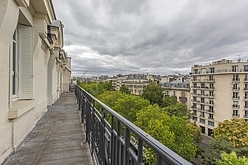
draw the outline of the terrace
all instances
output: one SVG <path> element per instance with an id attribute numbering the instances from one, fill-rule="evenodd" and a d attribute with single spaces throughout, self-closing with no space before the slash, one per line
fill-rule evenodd
<path id="1" fill-rule="evenodd" d="M 153 164 L 162 165 L 166 164 L 179 165 L 187 165 L 191 164 L 152 137 L 129 121 L 123 117 L 81 88 L 77 86 L 75 88 L 75 94 L 71 92 L 62 94 L 52 107 L 48 107 L 48 111 L 47 111 L 34 129 L 24 141 L 16 152 L 3 164 L 8 165 L 20 164 L 18 165 L 37 164 L 79 164 L 124 165 Z M 152 157 L 147 156 L 149 149 L 153 150 Z"/>

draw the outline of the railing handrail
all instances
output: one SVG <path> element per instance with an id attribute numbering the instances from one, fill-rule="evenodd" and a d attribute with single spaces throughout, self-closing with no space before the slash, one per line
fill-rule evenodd
<path id="1" fill-rule="evenodd" d="M 88 92 L 79 86 L 77 84 L 76 87 L 77 88 L 81 90 L 85 93 L 93 100 L 96 102 L 103 108 L 120 121 L 123 125 L 127 127 L 142 140 L 152 148 L 163 157 L 171 163 L 177 165 L 192 165 L 191 163 L 184 159 L 176 153 L 167 147 L 151 136 L 140 128 L 135 125 L 127 119 L 119 114 L 115 111 L 96 98 L 93 96 Z"/>

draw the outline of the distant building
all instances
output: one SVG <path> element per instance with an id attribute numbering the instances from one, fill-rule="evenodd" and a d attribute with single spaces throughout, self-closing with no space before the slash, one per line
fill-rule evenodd
<path id="1" fill-rule="evenodd" d="M 223 60 L 213 62 L 209 65 L 194 65 L 191 69 L 191 81 L 190 85 L 191 87 L 190 94 L 191 92 L 191 97 L 193 116 L 192 120 L 199 126 L 201 127 L 202 133 L 211 136 L 213 128 L 217 127 L 217 124 L 226 120 L 230 120 L 234 118 L 243 118 L 248 119 L 248 62 L 243 62 L 239 59 L 236 63 L 230 60 L 221 59 Z"/>
<path id="2" fill-rule="evenodd" d="M 164 97 L 171 96 L 175 97 L 177 100 L 179 102 L 187 105 L 187 109 L 189 110 L 191 109 L 190 106 L 190 78 L 186 76 L 169 76 L 168 75 L 167 80 L 173 79 L 174 81 L 167 82 L 162 84 L 162 88 L 164 89 L 163 93 Z M 166 76 L 165 75 L 163 79 L 165 79 Z"/>

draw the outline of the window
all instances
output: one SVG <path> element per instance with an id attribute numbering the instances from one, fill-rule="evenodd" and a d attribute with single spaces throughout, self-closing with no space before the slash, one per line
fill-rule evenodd
<path id="1" fill-rule="evenodd" d="M 201 83 L 201 88 L 205 88 L 205 84 L 203 83 Z"/>
<path id="2" fill-rule="evenodd" d="M 244 90 L 248 90 L 248 83 L 245 83 L 245 86 Z"/>
<path id="3" fill-rule="evenodd" d="M 245 103 L 245 108 L 248 108 L 248 102 L 246 100 Z"/>
<path id="4" fill-rule="evenodd" d="M 237 72 L 238 68 L 238 66 L 234 65 L 236 66 L 232 66 L 232 72 Z"/>
<path id="5" fill-rule="evenodd" d="M 201 103 L 204 103 L 205 101 L 205 99 L 203 98 L 201 98 Z"/>
<path id="6" fill-rule="evenodd" d="M 197 115 L 197 114 L 196 110 L 193 110 L 193 115 Z"/>
<path id="7" fill-rule="evenodd" d="M 244 65 L 244 71 L 248 71 L 248 65 Z"/>
<path id="8" fill-rule="evenodd" d="M 201 130 L 201 133 L 205 134 L 205 127 L 204 126 L 200 126 Z M 205 124 L 205 121 L 204 122 Z"/>
<path id="9" fill-rule="evenodd" d="M 208 136 L 212 136 L 213 130 L 208 128 Z"/>
<path id="10" fill-rule="evenodd" d="M 193 89 L 193 94 L 196 95 L 197 95 L 197 90 L 195 89 Z"/>
<path id="11" fill-rule="evenodd" d="M 196 88 L 197 87 L 197 83 L 193 83 L 193 87 Z"/>
<path id="12" fill-rule="evenodd" d="M 203 117 L 204 119 L 205 115 L 204 112 L 200 112 L 200 117 Z"/>
<path id="13" fill-rule="evenodd" d="M 245 114 L 244 117 L 247 118 L 248 118 L 248 110 L 245 110 Z"/>
<path id="14" fill-rule="evenodd" d="M 193 81 L 196 81 L 197 80 L 196 76 L 193 76 Z"/>
<path id="15" fill-rule="evenodd" d="M 233 107 L 239 108 L 238 107 L 238 101 L 233 101 Z"/>
<path id="16" fill-rule="evenodd" d="M 238 99 L 239 98 L 238 93 L 239 92 L 233 92 L 233 98 Z"/>
<path id="17" fill-rule="evenodd" d="M 33 44 L 33 31 L 32 27 L 23 25 L 18 25 L 16 30 L 14 34 L 13 33 L 12 48 L 12 76 L 11 74 L 12 80 L 12 91 L 13 99 L 32 99 L 33 97 L 33 66 L 33 56 L 32 52 Z"/>
<path id="18" fill-rule="evenodd" d="M 193 122 L 194 121 L 197 121 L 197 117 L 192 117 Z"/>
<path id="19" fill-rule="evenodd" d="M 208 120 L 209 119 L 213 120 L 214 118 L 213 119 L 213 114 L 209 114 Z"/>
<path id="20" fill-rule="evenodd" d="M 209 75 L 209 80 L 212 81 L 214 80 L 213 75 Z"/>
<path id="21" fill-rule="evenodd" d="M 248 92 L 245 92 L 245 99 L 248 99 Z"/>
<path id="22" fill-rule="evenodd" d="M 233 110 L 233 116 L 237 117 L 238 115 L 238 110 Z"/>
<path id="23" fill-rule="evenodd" d="M 209 83 L 209 87 L 210 89 L 214 89 L 214 84 L 213 83 Z"/>
<path id="24" fill-rule="evenodd" d="M 214 91 L 209 91 L 209 95 L 211 96 L 214 96 Z"/>
<path id="25" fill-rule="evenodd" d="M 210 68 L 210 73 L 215 73 L 215 68 Z"/>
<path id="26" fill-rule="evenodd" d="M 197 101 L 196 97 L 194 95 L 193 100 L 193 101 Z"/>
<path id="27" fill-rule="evenodd" d="M 233 83 L 233 89 L 238 90 L 239 88 L 238 87 L 238 83 Z"/>
<path id="28" fill-rule="evenodd" d="M 248 74 L 245 74 L 245 76 L 244 80 L 247 81 L 248 79 Z"/>
<path id="29" fill-rule="evenodd" d="M 206 124 L 205 123 L 205 119 L 201 119 L 200 117 L 200 123 Z"/>
<path id="30" fill-rule="evenodd" d="M 205 106 L 203 105 L 201 105 L 201 110 L 205 110 Z"/>
<path id="31" fill-rule="evenodd" d="M 238 81 L 239 79 L 239 78 L 238 74 L 234 74 L 233 77 L 233 81 Z"/>
<path id="32" fill-rule="evenodd" d="M 201 95 L 205 96 L 203 95 L 205 95 L 205 91 L 203 90 L 201 90 Z"/>
<path id="33" fill-rule="evenodd" d="M 209 106 L 209 112 L 214 112 L 214 107 L 213 106 Z"/>
<path id="34" fill-rule="evenodd" d="M 209 99 L 209 104 L 212 104 L 213 106 L 214 102 L 213 99 Z"/>
<path id="35" fill-rule="evenodd" d="M 18 56 L 17 47 L 18 49 L 17 44 L 17 29 L 14 33 L 12 43 L 12 94 L 14 99 L 18 97 Z"/>
<path id="36" fill-rule="evenodd" d="M 213 126 L 214 126 L 214 122 L 212 121 L 208 121 L 208 125 Z"/>
<path id="37" fill-rule="evenodd" d="M 194 69 L 194 74 L 198 74 L 198 69 Z"/>

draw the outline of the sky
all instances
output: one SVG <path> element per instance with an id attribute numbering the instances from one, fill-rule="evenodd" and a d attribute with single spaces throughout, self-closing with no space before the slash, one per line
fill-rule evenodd
<path id="1" fill-rule="evenodd" d="M 57 20 L 62 20 L 64 27 L 64 49 L 72 59 L 72 75 L 86 77 L 105 75 L 113 76 L 118 74 L 143 73 L 166 75 L 175 73 L 188 74 L 190 71 L 190 67 L 196 64 L 209 64 L 213 61 L 223 59 L 227 59 L 236 61 L 240 58 L 244 61 L 248 60 L 248 0 L 53 0 Z"/>

